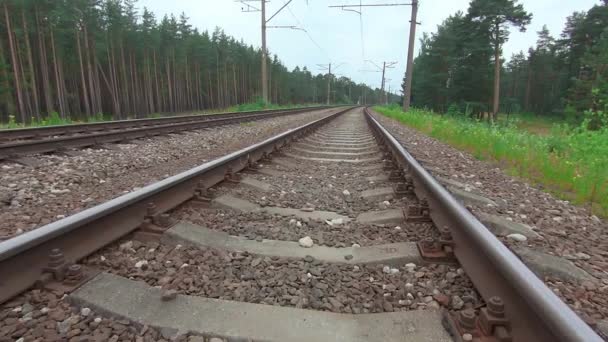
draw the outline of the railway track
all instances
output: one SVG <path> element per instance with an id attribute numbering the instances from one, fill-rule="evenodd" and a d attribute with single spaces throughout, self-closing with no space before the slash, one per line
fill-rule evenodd
<path id="1" fill-rule="evenodd" d="M 8 302 L 35 283 L 46 291 L 69 294 L 66 298 L 81 311 L 78 321 L 93 322 L 89 310 L 121 320 L 119 326 L 150 327 L 158 330 L 157 337 L 195 339 L 194 335 L 206 336 L 199 341 L 459 341 L 602 341 L 599 337 L 420 165 L 369 113 L 360 108 L 339 112 L 38 229 L 0 243 L 0 301 Z"/>
<path id="2" fill-rule="evenodd" d="M 327 107 L 307 107 L 287 110 L 270 110 L 236 113 L 229 113 L 209 115 L 192 115 L 145 119 L 130 120 L 83 124 L 4 130 L 0 130 L 0 160 L 10 158 L 18 158 L 27 154 L 45 153 L 125 141 L 164 134 L 176 133 L 186 131 L 269 118 L 306 112 Z"/>

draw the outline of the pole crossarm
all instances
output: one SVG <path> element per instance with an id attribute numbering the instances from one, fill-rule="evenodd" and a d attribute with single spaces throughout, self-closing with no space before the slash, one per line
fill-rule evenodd
<path id="1" fill-rule="evenodd" d="M 294 0 L 290 0 L 286 3 L 278 10 L 268 19 L 267 18 L 266 23 L 270 22 L 274 17 L 278 14 Z"/>
<path id="2" fill-rule="evenodd" d="M 246 8 L 248 9 L 241 8 L 241 11 L 244 12 L 259 12 L 262 10 L 248 3 L 254 1 L 259 2 L 259 0 L 236 0 L 236 2 L 238 2 L 248 7 Z"/>
<path id="3" fill-rule="evenodd" d="M 266 28 L 284 29 L 300 30 L 301 31 L 307 32 L 306 29 L 301 28 L 296 26 L 291 26 L 287 25 L 289 26 L 266 26 Z"/>
<path id="4" fill-rule="evenodd" d="M 400 6 L 410 6 L 413 4 L 411 3 L 396 3 L 392 4 L 370 4 L 350 5 L 347 4 L 343 5 L 333 5 L 327 6 L 330 8 L 340 8 L 342 9 L 354 7 L 379 7 Z"/>

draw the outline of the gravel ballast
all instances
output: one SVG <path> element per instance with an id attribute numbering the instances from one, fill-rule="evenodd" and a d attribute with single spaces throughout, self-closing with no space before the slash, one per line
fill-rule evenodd
<path id="1" fill-rule="evenodd" d="M 591 274 L 595 279 L 579 283 L 551 277 L 542 277 L 546 284 L 591 326 L 597 328 L 599 321 L 608 319 L 608 224 L 590 213 L 588 209 L 571 204 L 543 191 L 541 187 L 530 184 L 523 180 L 509 175 L 495 164 L 478 160 L 469 154 L 427 136 L 394 120 L 378 114 L 373 115 L 434 175 L 460 182 L 468 185 L 466 191 L 478 194 L 493 200 L 498 205 L 466 205 L 475 214 L 487 213 L 500 216 L 510 221 L 522 223 L 531 227 L 540 237 L 523 239 L 499 237 L 508 247 L 526 247 L 571 261 L 577 266 Z"/>
<path id="2" fill-rule="evenodd" d="M 472 307 L 479 304 L 480 299 L 462 269 L 441 265 L 422 266 L 411 264 L 395 267 L 379 265 L 344 265 L 323 263 L 312 259 L 290 259 L 274 257 L 260 257 L 246 253 L 149 243 L 133 241 L 123 241 L 122 245 L 108 248 L 89 257 L 85 263 L 108 272 L 145 282 L 152 286 L 159 286 L 168 291 L 220 299 L 275 305 L 344 313 L 369 313 L 447 307 L 452 309 L 461 308 L 465 305 Z"/>
<path id="3" fill-rule="evenodd" d="M 337 109 L 330 109 L 240 124 L 137 140 L 129 144 L 121 144 L 111 145 L 111 149 L 86 149 L 78 151 L 75 156 L 57 154 L 33 156 L 39 161 L 39 166 L 33 167 L 4 162 L 0 163 L 0 241 L 55 221 L 133 190 L 188 169 L 215 158 L 263 140 L 289 129 L 299 126 L 337 111 Z"/>

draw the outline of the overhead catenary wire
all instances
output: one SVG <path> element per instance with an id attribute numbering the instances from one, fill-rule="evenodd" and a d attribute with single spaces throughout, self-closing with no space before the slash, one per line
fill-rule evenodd
<path id="1" fill-rule="evenodd" d="M 313 38 L 306 28 L 292 11 L 289 6 L 285 6 L 287 10 L 299 26 L 302 27 L 309 40 L 326 56 L 329 61 L 331 59 L 328 54 L 326 50 L 321 47 Z M 282 1 L 285 3 L 285 0 Z"/>

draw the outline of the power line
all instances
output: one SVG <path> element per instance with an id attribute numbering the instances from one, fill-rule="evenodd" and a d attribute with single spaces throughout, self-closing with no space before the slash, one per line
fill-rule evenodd
<path id="1" fill-rule="evenodd" d="M 290 14 L 294 19 L 298 25 L 304 28 L 304 31 L 309 39 L 328 59 L 329 61 L 329 55 L 312 37 L 306 28 L 300 21 L 297 17 L 291 10 L 289 6 L 287 6 L 287 9 Z"/>
<path id="2" fill-rule="evenodd" d="M 417 15 L 419 0 L 414 0 L 410 3 L 390 3 L 368 4 L 362 4 L 362 0 L 358 5 L 349 4 L 339 5 L 330 5 L 329 8 L 339 8 L 344 10 L 357 12 L 361 14 L 363 7 L 382 7 L 405 6 L 412 6 L 412 10 L 410 24 L 410 33 L 408 47 L 404 94 L 403 109 L 405 111 L 409 110 L 411 98 L 411 90 L 413 70 L 413 51 L 415 43 L 415 37 L 416 25 L 418 25 L 417 19 Z M 358 7 L 360 11 L 353 10 L 351 9 Z M 383 78 L 383 82 L 382 86 L 384 87 L 384 75 Z"/>

